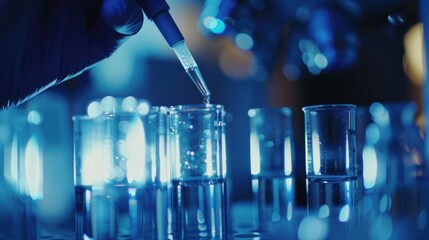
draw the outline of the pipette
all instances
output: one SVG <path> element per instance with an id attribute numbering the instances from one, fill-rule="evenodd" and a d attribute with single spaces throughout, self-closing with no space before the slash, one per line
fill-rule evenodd
<path id="1" fill-rule="evenodd" d="M 154 22 L 169 45 L 174 51 L 188 75 L 192 80 L 204 98 L 204 103 L 209 103 L 210 92 L 198 67 L 185 42 L 184 38 L 169 12 L 169 7 L 165 0 L 137 0 L 147 17 Z"/>

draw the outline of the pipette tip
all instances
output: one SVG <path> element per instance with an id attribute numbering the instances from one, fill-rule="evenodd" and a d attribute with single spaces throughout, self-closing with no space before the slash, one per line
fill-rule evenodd
<path id="1" fill-rule="evenodd" d="M 194 83 L 206 101 L 207 98 L 208 100 L 211 94 L 198 67 L 191 67 L 186 70 L 187 73 Z"/>

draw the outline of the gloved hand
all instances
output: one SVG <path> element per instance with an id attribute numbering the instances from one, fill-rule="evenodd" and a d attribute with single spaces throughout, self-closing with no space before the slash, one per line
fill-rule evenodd
<path id="1" fill-rule="evenodd" d="M 18 0 L 6 0 L 0 2 L 0 110 L 23 102 L 42 91 L 50 87 L 72 78 L 113 53 L 127 38 L 140 30 L 143 23 L 143 12 L 135 0 L 42 0 L 38 1 Z"/>

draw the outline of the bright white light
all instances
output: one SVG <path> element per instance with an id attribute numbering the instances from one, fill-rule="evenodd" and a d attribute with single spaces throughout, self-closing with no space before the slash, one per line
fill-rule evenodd
<path id="1" fill-rule="evenodd" d="M 293 213 L 293 205 L 291 201 L 289 201 L 287 205 L 287 219 L 290 221 L 292 219 Z"/>
<path id="2" fill-rule="evenodd" d="M 181 161 L 180 145 L 179 138 L 178 140 L 177 136 L 173 136 L 174 143 L 172 143 L 176 146 L 174 147 L 175 151 L 171 156 L 172 162 L 175 166 L 174 165 L 175 173 L 175 178 L 180 178 L 181 176 L 181 170 L 182 166 L 181 165 Z"/>
<path id="3" fill-rule="evenodd" d="M 259 187 L 258 180 L 255 178 L 253 178 L 252 181 L 252 191 L 254 194 L 258 192 Z"/>
<path id="4" fill-rule="evenodd" d="M 363 149 L 362 153 L 363 161 L 363 174 L 364 186 L 366 189 L 370 189 L 374 187 L 376 183 L 377 175 L 377 158 L 376 153 L 374 147 L 370 146 L 365 146 Z"/>
<path id="5" fill-rule="evenodd" d="M 114 97 L 110 96 L 105 96 L 101 101 L 101 106 L 104 112 L 114 112 L 117 105 L 117 101 Z"/>
<path id="6" fill-rule="evenodd" d="M 320 144 L 319 136 L 317 130 L 313 130 L 312 135 L 312 147 L 313 151 L 312 154 L 313 166 L 313 170 L 315 174 L 319 174 L 321 165 L 320 164 L 320 156 L 321 152 L 320 151 L 320 147 L 319 142 Z"/>
<path id="7" fill-rule="evenodd" d="M 220 34 L 224 32 L 226 27 L 225 23 L 221 20 L 212 16 L 208 16 L 204 18 L 203 21 L 204 26 L 212 32 L 216 34 Z"/>
<path id="8" fill-rule="evenodd" d="M 128 193 L 129 191 L 129 194 L 133 199 L 136 195 L 136 189 L 134 188 L 129 188 Z"/>
<path id="9" fill-rule="evenodd" d="M 350 207 L 347 203 L 347 205 L 343 206 L 340 211 L 339 217 L 339 221 L 342 222 L 347 222 L 349 220 L 350 216 Z"/>
<path id="10" fill-rule="evenodd" d="M 137 110 L 138 114 L 143 115 L 147 115 L 150 110 L 150 105 L 148 101 L 140 101 L 138 105 L 137 106 Z"/>
<path id="11" fill-rule="evenodd" d="M 127 174 L 128 182 L 131 183 L 134 181 L 138 182 L 144 180 L 146 168 L 146 140 L 143 123 L 139 117 L 135 117 L 130 123 L 129 128 L 127 132 L 126 143 L 126 147 L 128 159 L 127 164 Z"/>
<path id="12" fill-rule="evenodd" d="M 313 217 L 306 217 L 300 222 L 298 230 L 298 239 L 314 240 L 319 239 L 325 239 L 328 231 L 328 224 L 325 222 L 317 218 Z"/>
<path id="13" fill-rule="evenodd" d="M 15 133 L 12 140 L 11 152 L 10 175 L 10 179 L 9 179 L 12 185 L 13 185 L 16 187 L 18 187 L 18 163 L 19 157 L 18 138 L 16 133 Z"/>
<path id="14" fill-rule="evenodd" d="M 164 135 L 160 135 L 159 138 L 159 166 L 158 166 L 160 170 L 159 173 L 160 174 L 159 178 L 160 182 L 164 183 L 168 181 L 169 175 L 168 167 L 167 163 L 166 148 L 166 141 Z"/>
<path id="15" fill-rule="evenodd" d="M 102 128 L 98 123 L 92 122 L 90 126 L 86 130 L 84 137 L 82 137 L 80 147 L 81 145 L 82 156 L 81 177 L 82 185 L 97 187 L 103 186 L 103 184 L 111 179 L 111 174 L 114 174 L 113 164 L 113 160 L 112 143 L 111 139 L 106 139 L 105 134 Z"/>
<path id="16" fill-rule="evenodd" d="M 28 122 L 33 124 L 38 125 L 42 122 L 42 117 L 39 112 L 33 110 L 28 113 L 27 120 Z"/>
<path id="17" fill-rule="evenodd" d="M 207 141 L 206 150 L 206 173 L 208 177 L 214 176 L 212 175 L 214 174 L 213 167 L 213 161 L 215 161 L 215 159 L 213 159 L 213 152 L 212 145 L 210 140 Z"/>
<path id="18" fill-rule="evenodd" d="M 251 133 L 250 138 L 251 162 L 251 174 L 254 175 L 258 175 L 260 172 L 260 158 L 259 143 L 259 139 L 256 133 Z"/>
<path id="19" fill-rule="evenodd" d="M 84 149 L 82 159 L 82 177 L 81 177 L 83 185 L 92 186 L 98 186 L 102 185 L 104 177 L 105 168 L 103 162 L 103 144 L 101 141 L 97 141 L 91 145 L 93 146 Z"/>
<path id="20" fill-rule="evenodd" d="M 255 117 L 256 115 L 256 110 L 252 109 L 248 110 L 248 116 L 251 117 Z"/>
<path id="21" fill-rule="evenodd" d="M 330 209 L 328 205 L 325 204 L 323 205 L 319 208 L 319 212 L 318 214 L 319 218 L 325 218 L 329 217 L 330 213 Z"/>
<path id="22" fill-rule="evenodd" d="M 203 23 L 206 28 L 211 29 L 215 27 L 216 25 L 216 19 L 212 16 L 208 16 L 203 19 Z"/>
<path id="23" fill-rule="evenodd" d="M 124 111 L 132 111 L 136 109 L 137 104 L 137 100 L 136 98 L 132 96 L 128 96 L 122 100 L 122 102 L 121 106 Z"/>
<path id="24" fill-rule="evenodd" d="M 101 105 L 98 101 L 94 101 L 90 103 L 87 108 L 87 113 L 89 117 L 93 118 L 97 117 L 102 114 L 103 110 Z"/>
<path id="25" fill-rule="evenodd" d="M 223 142 L 221 143 L 222 149 L 222 176 L 226 176 L 227 172 L 227 166 L 226 162 L 227 162 L 226 141 L 226 136 L 224 131 L 222 131 L 221 141 Z"/>
<path id="26" fill-rule="evenodd" d="M 285 137 L 284 144 L 284 159 L 285 169 L 284 169 L 286 177 L 292 173 L 292 150 L 291 141 L 291 137 Z"/>
<path id="27" fill-rule="evenodd" d="M 157 155 L 156 144 L 146 143 L 148 144 L 146 144 L 150 152 L 150 159 L 145 163 L 143 164 L 148 165 L 150 164 L 151 170 L 151 178 L 152 182 L 156 182 L 156 177 L 160 177 L 158 176 L 157 175 L 157 168 L 160 166 L 157 166 Z"/>
<path id="28" fill-rule="evenodd" d="M 293 189 L 292 187 L 293 187 L 292 183 L 293 179 L 291 178 L 287 178 L 286 181 L 286 189 L 288 193 L 292 193 Z"/>
<path id="29" fill-rule="evenodd" d="M 33 200 L 38 200 L 43 198 L 43 175 L 42 177 L 43 172 L 42 163 L 43 163 L 42 156 L 40 150 L 39 144 L 35 135 L 32 135 L 28 141 L 26 145 L 25 152 L 25 177 L 27 192 Z"/>

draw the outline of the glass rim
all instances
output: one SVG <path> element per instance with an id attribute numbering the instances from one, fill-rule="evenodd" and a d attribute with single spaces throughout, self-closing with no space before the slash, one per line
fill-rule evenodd
<path id="1" fill-rule="evenodd" d="M 282 113 L 286 115 L 286 116 L 290 116 L 293 112 L 293 110 L 289 107 L 284 106 L 280 107 L 266 107 L 252 108 L 247 111 L 249 117 L 254 117 L 259 113 Z"/>
<path id="2" fill-rule="evenodd" d="M 353 104 L 320 104 L 318 105 L 313 105 L 301 107 L 304 112 L 312 111 L 325 110 L 329 110 L 348 109 L 356 109 L 357 105 Z"/>
<path id="3" fill-rule="evenodd" d="M 72 121 L 79 120 L 95 120 L 100 118 L 101 117 L 108 117 L 123 116 L 127 114 L 137 115 L 141 117 L 153 114 L 159 113 L 166 114 L 168 111 L 168 107 L 164 106 L 150 106 L 149 110 L 146 114 L 141 114 L 136 111 L 113 112 L 107 112 L 101 113 L 101 114 L 94 117 L 90 116 L 87 114 L 77 114 L 72 116 Z"/>
<path id="4" fill-rule="evenodd" d="M 224 106 L 219 104 L 185 104 L 181 105 L 177 105 L 171 106 L 167 109 L 169 114 L 182 113 L 201 112 L 220 111 L 224 111 Z"/>

